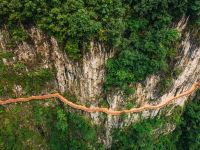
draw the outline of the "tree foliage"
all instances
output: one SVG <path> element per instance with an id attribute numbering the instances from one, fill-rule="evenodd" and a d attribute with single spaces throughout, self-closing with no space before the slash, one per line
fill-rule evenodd
<path id="1" fill-rule="evenodd" d="M 12 41 L 18 43 L 29 39 L 26 29 L 32 26 L 38 27 L 48 35 L 56 38 L 63 49 L 72 59 L 78 60 L 90 41 L 94 41 L 102 43 L 109 49 L 114 49 L 116 53 L 115 57 L 108 60 L 106 64 L 105 90 L 122 89 L 128 94 L 134 91 L 128 89 L 130 85 L 144 80 L 147 76 L 160 71 L 164 72 L 169 69 L 168 60 L 176 56 L 175 45 L 179 38 L 179 34 L 172 24 L 184 15 L 189 15 L 196 25 L 200 25 L 200 4 L 199 0 L 106 0 L 7 0 L 0 0 L 0 27 L 4 27 L 9 31 Z M 0 149 L 5 147 L 9 149 L 35 149 L 28 144 L 21 142 L 33 138 L 37 144 L 42 141 L 44 148 L 57 149 L 95 149 L 100 148 L 97 142 L 95 130 L 91 124 L 86 119 L 66 111 L 61 108 L 40 108 L 36 107 L 32 108 L 34 112 L 34 116 L 31 121 L 34 127 L 34 131 L 29 128 L 26 121 L 30 119 L 31 115 L 26 111 L 25 115 L 19 113 L 20 106 L 8 113 L 6 109 L 1 107 L 0 112 L 1 123 L 0 126 Z M 199 111 L 198 102 L 187 106 L 180 129 L 176 132 L 181 134 L 179 141 L 175 144 L 173 138 L 178 136 L 179 134 L 171 136 L 152 137 L 155 127 L 162 124 L 162 120 L 148 120 L 132 126 L 126 130 L 114 133 L 114 138 L 113 149 L 174 149 L 176 144 L 185 145 L 182 149 L 197 149 L 199 146 L 199 116 L 197 112 Z M 44 87 L 53 77 L 52 72 L 46 69 L 38 70 L 25 71 L 26 66 L 19 63 L 8 67 L 2 62 L 2 58 L 9 59 L 13 55 L 0 52 L 0 96 L 12 95 L 12 85 L 21 85 L 26 90 L 26 94 L 30 94 L 41 91 Z M 170 86 L 170 79 L 163 86 Z M 24 106 L 24 110 L 28 109 Z M 21 115 L 23 119 L 20 120 Z M 50 110 L 55 109 L 55 111 Z"/>
<path id="2" fill-rule="evenodd" d="M 129 149 L 136 150 L 140 149 L 145 150 L 161 150 L 159 149 L 166 150 L 198 150 L 200 146 L 200 107 L 199 102 L 200 104 L 199 90 L 196 98 L 192 101 L 188 102 L 182 114 L 182 109 L 178 108 L 169 116 L 165 117 L 150 119 L 144 120 L 141 122 L 131 125 L 131 126 L 121 130 L 117 129 L 113 132 L 113 140 L 112 149 L 122 149 L 127 150 Z M 155 132 L 158 128 L 160 131 L 165 130 L 164 125 L 167 123 L 171 123 L 176 125 L 176 129 L 171 133 L 159 134 Z"/>
<path id="3" fill-rule="evenodd" d="M 66 111 L 58 105 L 56 107 L 51 104 L 46 108 L 41 102 L 39 106 L 37 102 L 31 102 L 31 105 L 25 104 L 21 105 L 17 105 L 9 111 L 2 107 L 0 109 L 0 116 L 1 120 L 0 129 L 0 147 L 10 150 L 11 149 L 50 149 L 54 150 L 71 149 L 75 150 L 84 149 L 99 149 L 104 147 L 99 144 L 97 139 L 95 127 L 91 124 L 89 120 L 74 113 Z"/>
<path id="4" fill-rule="evenodd" d="M 154 119 L 150 119 L 144 120 L 141 122 L 131 125 L 131 126 L 121 130 L 117 129 L 113 132 L 113 138 L 112 149 L 115 150 L 120 149 L 127 150 L 131 149 L 132 150 L 160 150 L 160 149 L 164 150 L 168 150 L 168 149 L 172 150 L 176 149 L 176 142 L 178 138 L 178 134 L 165 134 L 165 135 L 157 133 L 158 131 L 156 130 L 164 130 L 163 128 L 165 123 L 167 123 L 168 122 L 164 120 L 167 118 L 156 118 Z"/>
<path id="5" fill-rule="evenodd" d="M 88 45 L 91 40 L 100 42 L 117 51 L 116 56 L 107 62 L 107 74 L 105 86 L 105 89 L 119 88 L 129 93 L 130 91 L 127 87 L 132 83 L 143 81 L 148 75 L 167 69 L 167 60 L 175 55 L 174 45 L 178 38 L 178 32 L 171 26 L 172 22 L 177 20 L 184 14 L 189 15 L 198 22 L 200 14 L 199 0 L 150 0 L 152 1 L 144 0 L 139 1 L 137 0 L 96 0 L 60 0 L 62 1 L 55 0 L 51 1 L 45 0 L 41 0 L 37 1 L 33 0 L 0 0 L 0 25 L 5 25 L 10 32 L 12 39 L 18 42 L 28 39 L 28 35 L 24 30 L 24 26 L 26 27 L 32 25 L 37 26 L 50 36 L 56 37 L 60 44 L 68 55 L 73 59 L 78 60 L 80 57 L 84 48 Z"/>
<path id="6" fill-rule="evenodd" d="M 199 102 L 200 98 L 199 96 L 200 94 L 199 90 L 198 93 L 195 99 L 187 104 L 183 116 L 181 124 L 176 130 L 180 132 L 180 138 L 177 144 L 180 150 L 198 150 L 200 146 L 200 100 Z"/>

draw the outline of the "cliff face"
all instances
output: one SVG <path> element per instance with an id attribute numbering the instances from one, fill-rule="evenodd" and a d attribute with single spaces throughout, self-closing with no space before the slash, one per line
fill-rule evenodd
<path id="1" fill-rule="evenodd" d="M 137 85 L 135 94 L 126 99 L 125 101 L 135 101 L 136 105 L 141 105 L 146 103 L 157 104 L 161 102 L 167 98 L 167 97 L 174 96 L 190 88 L 192 84 L 200 78 L 200 66 L 199 68 L 200 62 L 200 47 L 198 43 L 191 35 L 191 31 L 186 29 L 187 21 L 188 23 L 188 18 L 183 17 L 176 26 L 178 31 L 180 31 L 181 37 L 181 41 L 178 47 L 179 59 L 178 57 L 177 61 L 174 66 L 176 68 L 181 69 L 181 71 L 177 77 L 173 79 L 170 87 L 165 93 L 161 95 L 158 93 L 159 89 L 159 86 L 157 86 L 162 79 L 159 75 L 153 75 L 147 78 L 145 82 Z M 115 117 L 108 116 L 107 125 L 107 129 L 113 128 L 115 126 L 121 126 L 119 127 L 127 126 L 134 122 L 136 122 L 144 118 L 152 118 L 159 114 L 163 110 L 153 110 L 149 111 L 145 111 L 139 114 L 129 114 L 127 118 L 121 122 L 119 118 Z M 115 93 L 111 95 L 108 99 L 111 109 L 119 108 L 124 105 L 124 100 L 120 93 Z M 183 106 L 185 102 L 188 98 L 187 96 L 180 98 L 173 103 L 167 110 L 166 115 L 170 115 L 170 112 L 177 106 Z M 174 125 L 171 125 L 171 130 L 175 129 Z M 109 138 L 110 137 L 108 132 L 107 134 Z"/>
<path id="2" fill-rule="evenodd" d="M 139 106 L 147 103 L 150 104 L 157 104 L 161 102 L 167 98 L 167 97 L 174 96 L 190 88 L 192 84 L 200 78 L 199 72 L 200 70 L 199 66 L 200 60 L 200 48 L 198 44 L 194 40 L 191 36 L 190 31 L 187 30 L 186 27 L 188 20 L 188 18 L 183 17 L 176 26 L 177 30 L 181 33 L 181 41 L 178 47 L 178 57 L 174 65 L 174 70 L 178 70 L 180 71 L 177 77 L 174 77 L 171 82 L 170 86 L 165 92 L 159 93 L 160 89 L 159 84 L 162 80 L 162 76 L 157 75 L 153 75 L 149 77 L 142 83 L 136 84 L 136 90 L 135 94 L 125 99 L 123 97 L 121 92 L 112 93 L 112 94 L 108 96 L 108 99 L 111 109 L 118 109 L 125 105 L 124 103 L 128 101 L 134 102 L 136 106 Z M 120 124 L 120 126 L 125 126 L 130 125 L 130 123 L 134 122 L 140 119 L 140 117 L 145 118 L 152 118 L 158 114 L 159 110 L 154 110 L 152 111 L 145 111 L 139 115 L 129 114 L 127 119 Z M 189 97 L 182 97 L 174 102 L 174 107 L 178 105 L 183 106 L 185 101 Z M 118 123 L 117 119 L 116 120 Z"/>
<path id="3" fill-rule="evenodd" d="M 38 57 L 41 56 L 39 66 L 42 68 L 50 68 L 55 70 L 56 77 L 54 90 L 53 88 L 52 91 L 58 91 L 62 93 L 69 92 L 75 96 L 82 104 L 90 104 L 90 107 L 99 105 L 100 101 L 104 100 L 109 104 L 109 108 L 114 110 L 123 108 L 127 102 L 131 102 L 135 104 L 134 107 L 140 106 L 145 103 L 159 103 L 167 97 L 175 95 L 190 88 L 195 81 L 200 78 L 200 47 L 197 42 L 193 39 L 189 30 L 186 30 L 187 18 L 183 17 L 176 26 L 182 37 L 181 43 L 178 48 L 179 56 L 175 65 L 175 68 L 181 68 L 181 73 L 175 78 L 173 78 L 171 87 L 163 94 L 158 94 L 159 89 L 158 84 L 161 79 L 160 75 L 155 75 L 148 77 L 144 83 L 137 84 L 135 94 L 125 99 L 122 97 L 122 93 L 119 90 L 106 96 L 106 98 L 102 96 L 103 90 L 103 84 L 105 77 L 105 64 L 107 59 L 114 56 L 114 51 L 106 48 L 103 44 L 92 41 L 90 44 L 90 51 L 85 51 L 82 57 L 78 62 L 70 59 L 66 54 L 58 45 L 56 39 L 52 37 L 48 37 L 39 30 L 33 27 L 27 31 L 31 37 L 31 41 L 18 44 L 14 49 L 9 49 L 15 53 L 16 58 L 12 58 L 20 61 L 24 61 L 31 64 L 36 65 Z M 116 126 L 119 127 L 127 126 L 134 122 L 138 121 L 142 118 L 151 118 L 157 115 L 160 110 L 152 110 L 150 111 L 145 111 L 142 113 L 129 114 L 123 122 L 119 117 L 108 116 L 105 120 L 105 131 L 106 137 L 104 142 L 109 146 L 111 142 L 111 129 Z M 3 50 L 8 50 L 7 45 L 9 41 L 8 33 L 4 28 L 0 32 L 0 48 Z M 102 115 L 98 113 L 91 113 L 90 116 L 95 122 L 100 124 L 103 122 Z M 189 97 L 182 97 L 176 101 L 172 107 L 167 111 L 170 112 L 177 105 L 183 105 L 185 100 Z M 15 94 L 19 95 L 21 94 L 17 93 Z M 153 99 L 153 102 L 149 101 Z M 4 60 L 5 64 L 6 60 Z"/>

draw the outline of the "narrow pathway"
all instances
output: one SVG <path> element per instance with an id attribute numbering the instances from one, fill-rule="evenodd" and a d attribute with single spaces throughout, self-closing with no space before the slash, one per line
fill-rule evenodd
<path id="1" fill-rule="evenodd" d="M 0 100 L 0 105 L 4 105 L 12 103 L 23 102 L 25 102 L 35 100 L 43 100 L 53 98 L 57 98 L 64 103 L 75 109 L 82 110 L 90 113 L 95 112 L 101 112 L 105 113 L 109 115 L 119 115 L 123 113 L 132 113 L 141 112 L 145 110 L 159 109 L 162 108 L 173 101 L 181 97 L 189 95 L 198 89 L 200 85 L 200 80 L 196 82 L 195 82 L 190 89 L 187 90 L 178 95 L 167 98 L 163 101 L 160 103 L 156 105 L 152 105 L 146 104 L 145 105 L 138 108 L 135 108 L 123 110 L 111 110 L 107 108 L 103 108 L 97 107 L 90 108 L 85 106 L 76 104 L 70 101 L 58 93 L 52 94 L 43 95 L 39 96 L 33 96 L 25 98 L 18 98 L 14 99 Z"/>

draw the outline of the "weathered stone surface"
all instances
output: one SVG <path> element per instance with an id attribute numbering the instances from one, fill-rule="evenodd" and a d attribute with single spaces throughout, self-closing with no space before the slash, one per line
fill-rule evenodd
<path id="1" fill-rule="evenodd" d="M 18 44 L 16 48 L 13 50 L 16 55 L 15 59 L 35 65 L 38 61 L 38 56 L 41 56 L 39 63 L 42 68 L 54 68 L 56 75 L 55 90 L 62 92 L 60 93 L 69 92 L 75 96 L 83 105 L 90 101 L 91 107 L 99 105 L 99 97 L 101 97 L 103 90 L 102 88 L 105 77 L 105 64 L 108 58 L 114 57 L 114 51 L 107 49 L 102 43 L 91 41 L 89 51 L 83 50 L 85 51 L 82 58 L 78 61 L 71 60 L 63 50 L 59 47 L 58 43 L 54 37 L 49 37 L 42 33 L 39 29 L 33 27 L 28 31 L 32 42 L 29 43 L 25 42 Z M 189 18 L 183 17 L 176 26 L 178 31 L 182 34 L 182 41 L 179 47 L 179 58 L 175 65 L 178 68 L 182 68 L 182 72 L 177 78 L 173 79 L 173 83 L 169 90 L 165 94 L 161 95 L 158 94 L 158 89 L 157 84 L 160 80 L 160 76 L 153 75 L 149 77 L 142 83 L 137 84 L 135 94 L 126 99 L 123 98 L 121 91 L 117 91 L 106 96 L 110 109 L 123 109 L 122 107 L 127 101 L 134 100 L 136 103 L 136 107 L 148 103 L 153 103 L 148 101 L 150 99 L 155 99 L 154 104 L 158 103 L 164 100 L 166 97 L 173 96 L 186 90 L 198 79 L 200 79 L 200 47 L 193 39 L 189 31 L 185 29 Z M 106 131 L 104 139 L 102 139 L 108 147 L 111 143 L 111 131 L 113 127 L 122 127 L 127 126 L 134 122 L 138 122 L 141 118 L 152 118 L 158 114 L 159 110 L 144 111 L 143 113 L 128 114 L 125 120 L 121 121 L 119 117 L 107 116 L 105 125 Z M 5 30 L 0 30 L 0 48 L 6 51 L 6 43 L 8 42 L 9 38 Z M 100 124 L 102 121 L 99 113 L 91 113 L 90 116 L 95 122 Z M 182 106 L 188 97 L 182 97 L 173 104 Z M 21 92 L 22 89 L 16 85 L 14 89 L 17 92 Z M 4 60 L 5 64 L 6 60 Z"/>

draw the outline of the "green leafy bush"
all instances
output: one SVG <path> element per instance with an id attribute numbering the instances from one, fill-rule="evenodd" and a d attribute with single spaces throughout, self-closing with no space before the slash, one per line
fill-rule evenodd
<path id="1" fill-rule="evenodd" d="M 200 96 L 199 98 L 200 92 L 198 91 L 196 96 L 193 101 L 189 101 L 187 105 L 186 106 L 184 113 L 179 126 L 177 127 L 176 132 L 178 132 L 180 133 L 180 137 L 178 142 L 177 143 L 177 147 L 181 150 L 198 150 L 200 146 L 200 108 Z"/>
<path id="2" fill-rule="evenodd" d="M 190 5 L 190 10 L 191 12 L 190 13 L 192 14 L 193 20 L 199 27 L 200 23 L 200 2 L 197 0 L 193 0 L 189 3 Z"/>
<path id="3" fill-rule="evenodd" d="M 113 150 L 118 149 L 131 149 L 135 150 L 137 149 L 152 150 L 156 148 L 155 144 L 157 144 L 157 140 L 155 138 L 153 134 L 154 128 L 155 130 L 157 126 L 158 128 L 161 122 L 159 121 L 161 120 L 157 120 L 153 119 L 155 120 L 147 120 L 140 123 L 135 124 L 128 128 L 123 130 L 124 131 L 114 131 L 113 136 L 113 141 L 112 148 Z"/>
<path id="4" fill-rule="evenodd" d="M 17 27 L 19 28 L 11 27 L 13 28 L 9 30 L 9 31 L 11 35 L 9 36 L 11 36 L 11 40 L 16 41 L 14 42 L 19 42 L 26 41 L 29 37 L 25 30 L 21 28 Z"/>
<path id="5" fill-rule="evenodd" d="M 67 55 L 68 53 L 70 57 L 74 59 L 78 59 L 80 56 L 80 50 L 78 46 L 78 43 L 74 41 L 70 41 L 72 40 L 68 41 L 67 41 L 66 45 L 65 50 L 67 53 Z"/>

